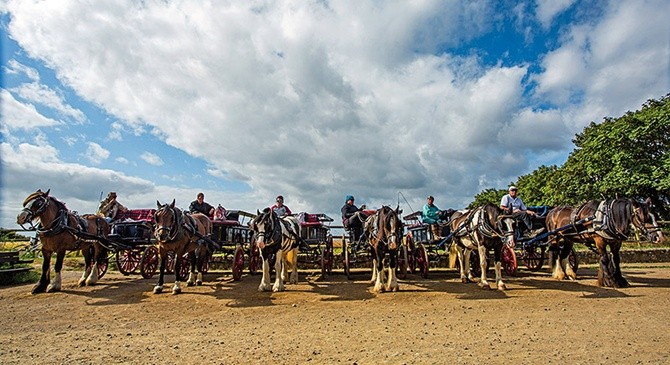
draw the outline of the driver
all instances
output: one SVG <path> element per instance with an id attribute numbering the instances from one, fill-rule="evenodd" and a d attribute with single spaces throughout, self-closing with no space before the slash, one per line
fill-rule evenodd
<path id="1" fill-rule="evenodd" d="M 536 215 L 533 211 L 527 210 L 527 208 L 520 197 L 518 197 L 517 192 L 517 186 L 510 186 L 506 195 L 501 199 L 500 208 L 508 214 L 511 214 L 513 218 L 524 223 L 527 228 L 527 232 L 532 232 L 532 216 Z"/>

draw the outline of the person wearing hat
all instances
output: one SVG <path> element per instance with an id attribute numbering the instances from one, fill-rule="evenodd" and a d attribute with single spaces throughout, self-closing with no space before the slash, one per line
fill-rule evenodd
<path id="1" fill-rule="evenodd" d="M 532 222 L 531 218 L 535 213 L 527 209 L 521 198 L 517 194 L 517 187 L 512 185 L 508 188 L 508 193 L 501 199 L 500 208 L 504 210 L 507 214 L 511 214 L 517 220 L 523 221 L 529 231 L 533 230 L 532 229 Z"/>
<path id="2" fill-rule="evenodd" d="M 128 209 L 117 201 L 117 196 L 116 192 L 109 192 L 107 197 L 101 201 L 98 210 L 97 215 L 104 217 L 107 222 L 110 223 L 115 219 L 118 212 L 126 212 Z"/>
<path id="3" fill-rule="evenodd" d="M 353 195 L 347 195 L 345 199 L 345 205 L 341 208 L 342 218 L 343 224 L 345 228 L 351 229 L 354 237 L 354 241 L 358 241 L 362 233 L 363 229 L 363 225 L 366 219 L 367 219 L 367 215 L 363 212 L 364 206 L 359 209 L 354 203 L 355 199 Z"/>
<path id="4" fill-rule="evenodd" d="M 281 195 L 280 195 L 276 197 L 276 203 L 270 208 L 280 217 L 287 216 L 292 214 L 291 210 L 287 206 L 283 204 L 284 200 L 283 196 Z"/>

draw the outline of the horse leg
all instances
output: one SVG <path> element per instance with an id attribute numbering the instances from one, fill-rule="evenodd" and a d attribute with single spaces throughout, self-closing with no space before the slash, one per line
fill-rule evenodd
<path id="1" fill-rule="evenodd" d="M 562 259 L 563 255 L 566 245 L 565 240 L 561 240 L 560 242 L 557 242 L 558 246 L 556 247 L 561 247 L 561 243 L 563 248 L 553 252 L 557 253 L 555 254 L 554 265 L 553 263 L 554 268 L 552 276 L 553 277 L 558 280 L 564 280 L 566 275 L 566 274 L 563 268 L 563 263 Z"/>
<path id="2" fill-rule="evenodd" d="M 384 278 L 383 279 L 384 274 L 383 267 L 383 255 L 379 246 L 374 249 L 375 255 L 375 266 L 377 271 L 377 275 L 375 283 L 373 290 L 375 292 L 383 292 L 385 289 L 383 284 Z"/>
<path id="3" fill-rule="evenodd" d="M 495 265 L 494 269 L 496 278 L 495 277 L 497 289 L 502 291 L 507 289 L 505 284 L 502 279 L 502 266 L 501 259 L 502 247 L 498 244 L 494 249 L 494 257 Z"/>
<path id="4" fill-rule="evenodd" d="M 190 266 L 189 275 L 187 281 L 187 286 L 194 286 L 196 282 L 196 262 L 199 270 L 201 267 L 200 261 L 202 261 L 200 252 L 201 248 L 195 250 L 188 253 L 189 261 L 189 268 Z"/>
<path id="5" fill-rule="evenodd" d="M 54 268 L 55 273 L 54 277 L 51 281 L 46 290 L 46 292 L 53 292 L 60 291 L 62 286 L 61 272 L 65 255 L 65 251 L 64 250 L 56 252 L 56 260 Z"/>
<path id="6" fill-rule="evenodd" d="M 289 261 L 291 267 L 290 282 L 292 284 L 297 284 L 299 279 L 297 265 L 298 248 L 293 248 L 288 256 L 288 263 Z"/>
<path id="7" fill-rule="evenodd" d="M 608 252 L 604 240 L 599 238 L 595 238 L 596 244 L 600 257 L 599 263 L 598 278 L 597 282 L 599 286 L 614 287 L 612 267 L 612 261 Z"/>
<path id="8" fill-rule="evenodd" d="M 50 275 L 50 263 L 52 252 L 42 249 L 43 260 L 42 269 L 42 273 L 39 281 L 33 288 L 31 292 L 33 294 L 44 293 L 49 283 Z"/>
<path id="9" fill-rule="evenodd" d="M 568 258 L 572 250 L 573 244 L 571 241 L 565 241 L 560 255 L 561 259 L 561 263 L 565 268 L 565 272 L 568 278 L 572 281 L 576 280 L 576 274 L 569 262 Z"/>
<path id="10" fill-rule="evenodd" d="M 162 251 L 159 251 L 159 257 L 160 261 L 159 266 L 159 280 L 157 284 L 153 289 L 153 293 L 156 294 L 162 293 L 163 289 L 164 279 L 165 268 L 166 266 L 167 254 L 164 250 L 160 250 Z"/>
<path id="11" fill-rule="evenodd" d="M 613 279 L 615 287 L 624 288 L 629 286 L 628 282 L 623 276 L 621 272 L 620 265 L 620 254 L 621 242 L 617 242 L 616 244 L 612 245 L 611 250 L 613 263 L 614 265 L 614 270 Z"/>
<path id="12" fill-rule="evenodd" d="M 376 283 L 378 274 L 377 269 L 377 262 L 376 255 L 373 259 L 372 275 L 370 280 L 370 284 L 373 285 Z M 374 251 L 373 254 L 374 256 Z"/>
<path id="13" fill-rule="evenodd" d="M 398 291 L 399 288 L 396 275 L 397 259 L 397 249 L 395 249 L 390 251 L 390 258 L 389 277 L 386 290 L 390 291 Z"/>
<path id="14" fill-rule="evenodd" d="M 260 285 L 259 284 L 258 291 L 267 291 L 271 290 L 271 286 L 269 257 L 265 257 L 267 256 L 263 253 L 263 250 L 261 250 L 261 259 L 263 263 L 263 272 Z"/>
<path id="15" fill-rule="evenodd" d="M 482 244 L 478 246 L 478 251 L 479 255 L 481 272 L 479 286 L 483 289 L 491 289 L 487 280 L 487 272 L 486 263 L 487 259 L 486 254 L 487 256 L 487 248 Z"/>
<path id="16" fill-rule="evenodd" d="M 182 293 L 181 283 L 182 278 L 183 279 L 180 275 L 181 269 L 181 263 L 183 254 L 182 250 L 177 249 L 175 252 L 174 268 L 175 280 L 172 290 L 172 294 L 175 295 Z"/>
<path id="17" fill-rule="evenodd" d="M 284 253 L 281 249 L 277 251 L 276 256 L 275 267 L 276 277 L 275 282 L 272 288 L 273 292 L 280 292 L 285 290 L 284 285 L 284 280 L 282 275 L 284 268 Z"/>
<path id="18" fill-rule="evenodd" d="M 99 271 L 98 266 L 99 261 L 102 260 L 103 254 L 106 255 L 106 250 L 101 249 L 98 244 L 93 244 L 93 252 L 91 272 L 89 274 L 86 280 L 86 285 L 91 286 L 96 284 L 98 280 Z"/>
<path id="19" fill-rule="evenodd" d="M 206 260 L 208 259 L 210 250 L 208 246 L 204 246 L 200 249 L 204 251 L 203 252 L 202 254 L 198 254 L 196 255 L 197 269 L 197 277 L 195 283 L 197 286 L 201 286 L 203 283 L 203 268 L 206 263 L 205 259 Z"/>
<path id="20" fill-rule="evenodd" d="M 85 263 L 85 269 L 81 277 L 78 282 L 78 285 L 81 287 L 86 285 L 86 281 L 89 276 L 91 272 L 92 265 L 92 261 L 93 259 L 90 251 L 90 247 L 85 247 L 83 248 L 82 249 L 82 253 L 84 257 Z"/>

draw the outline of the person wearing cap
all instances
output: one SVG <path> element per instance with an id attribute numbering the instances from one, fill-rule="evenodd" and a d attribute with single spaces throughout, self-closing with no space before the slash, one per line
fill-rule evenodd
<path id="1" fill-rule="evenodd" d="M 434 239 L 440 239 L 442 235 L 442 225 L 444 221 L 449 219 L 450 214 L 454 211 L 450 209 L 444 211 L 439 209 L 434 203 L 434 196 L 427 196 L 427 203 L 423 206 L 422 213 L 422 221 L 425 223 L 430 225 L 433 233 Z"/>
<path id="2" fill-rule="evenodd" d="M 284 200 L 283 196 L 281 195 L 280 195 L 276 197 L 276 203 L 271 207 L 272 211 L 273 211 L 280 217 L 291 215 L 292 215 L 292 213 L 288 206 L 287 206 L 283 204 Z"/>
<path id="3" fill-rule="evenodd" d="M 211 205 L 204 201 L 204 193 L 199 192 L 195 200 L 190 203 L 189 210 L 190 213 L 201 213 L 209 217 L 213 217 L 215 212 L 215 208 Z"/>
<path id="4" fill-rule="evenodd" d="M 108 223 L 112 222 L 116 217 L 119 211 L 122 212 L 126 212 L 128 209 L 119 202 L 117 200 L 117 196 L 116 192 L 109 192 L 107 197 L 103 200 L 100 203 L 97 214 L 105 218 Z"/>
<path id="5" fill-rule="evenodd" d="M 367 219 L 367 215 L 363 212 L 364 206 L 359 209 L 354 203 L 355 199 L 353 195 L 347 195 L 345 199 L 345 205 L 341 208 L 342 218 L 343 224 L 345 228 L 351 229 L 354 236 L 354 240 L 358 241 L 362 233 L 363 229 L 363 225 L 366 219 Z"/>
<path id="6" fill-rule="evenodd" d="M 530 232 L 532 229 L 532 222 L 531 218 L 535 213 L 527 209 L 521 198 L 517 194 L 517 190 L 518 190 L 516 186 L 510 186 L 506 195 L 501 199 L 500 208 L 504 210 L 507 214 L 511 214 L 516 219 L 524 222 L 524 223 Z"/>

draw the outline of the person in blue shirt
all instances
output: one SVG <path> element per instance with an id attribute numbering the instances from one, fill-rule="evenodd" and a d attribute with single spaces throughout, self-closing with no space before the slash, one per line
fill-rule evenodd
<path id="1" fill-rule="evenodd" d="M 435 240 L 436 239 L 442 239 L 442 229 L 444 221 L 448 221 L 452 212 L 454 211 L 450 209 L 446 210 L 440 210 L 434 203 L 434 196 L 427 196 L 427 203 L 423 206 L 422 213 L 422 221 L 425 223 L 430 225 Z"/>

